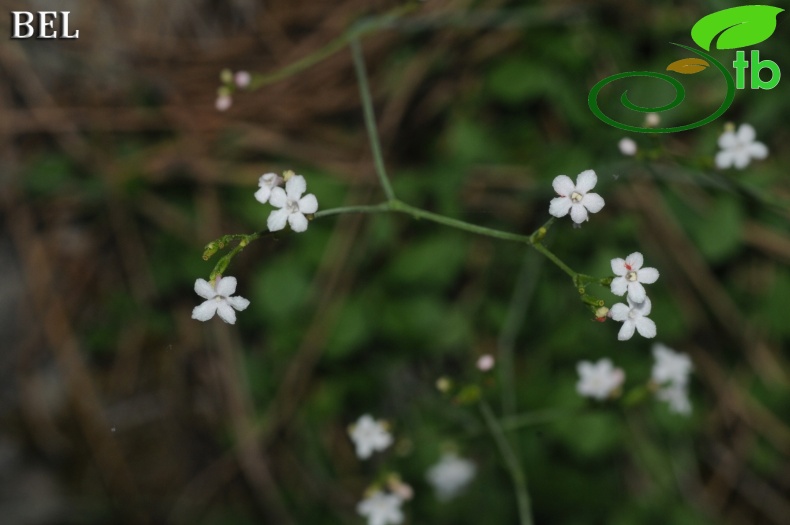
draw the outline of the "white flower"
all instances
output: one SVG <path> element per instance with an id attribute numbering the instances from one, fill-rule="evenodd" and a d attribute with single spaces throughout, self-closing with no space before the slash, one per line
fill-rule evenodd
<path id="1" fill-rule="evenodd" d="M 612 363 L 608 358 L 604 358 L 595 363 L 591 363 L 587 361 L 582 361 L 577 364 L 577 370 L 580 378 L 576 386 L 577 392 L 582 396 L 602 400 L 607 398 L 622 385 L 625 377 L 623 370 L 619 368 L 614 368 Z"/>
<path id="2" fill-rule="evenodd" d="M 738 169 L 743 169 L 749 164 L 752 158 L 757 159 L 763 159 L 767 157 L 768 151 L 767 147 L 762 143 L 755 140 L 756 134 L 754 128 L 748 124 L 742 124 L 737 131 L 727 130 L 718 138 L 718 144 L 721 149 L 716 155 L 715 160 L 716 166 L 721 169 L 727 168 L 733 166 Z"/>
<path id="3" fill-rule="evenodd" d="M 469 460 L 458 457 L 455 453 L 447 452 L 442 455 L 439 462 L 431 467 L 426 474 L 426 478 L 436 492 L 439 499 L 445 501 L 451 499 L 460 493 L 472 480 L 476 473 L 476 465 Z"/>
<path id="4" fill-rule="evenodd" d="M 230 324 L 235 324 L 236 318 L 234 310 L 242 311 L 250 305 L 250 301 L 240 296 L 230 297 L 236 291 L 237 281 L 235 277 L 218 277 L 215 284 L 200 278 L 196 280 L 194 287 L 195 293 L 207 300 L 193 309 L 192 318 L 201 321 L 206 321 L 210 319 L 217 313 L 221 319 Z"/>
<path id="5" fill-rule="evenodd" d="M 279 187 L 272 188 L 269 203 L 273 206 L 281 209 L 272 211 L 268 217 L 267 224 L 270 231 L 278 231 L 284 228 L 287 221 L 293 231 L 302 232 L 307 229 L 308 221 L 304 214 L 311 214 L 317 212 L 318 206 L 316 197 L 312 194 L 301 196 L 306 190 L 306 183 L 304 177 L 300 175 L 294 175 L 285 183 L 285 190 Z"/>
<path id="6" fill-rule="evenodd" d="M 274 173 L 264 173 L 259 179 L 259 188 L 254 195 L 256 199 L 263 204 L 268 202 L 272 193 L 273 188 L 280 185 L 283 181 L 283 178 Z"/>
<path id="7" fill-rule="evenodd" d="M 646 293 L 642 283 L 649 284 L 655 283 L 659 276 L 659 272 L 654 268 L 642 268 L 643 262 L 643 255 L 637 251 L 628 256 L 624 261 L 622 258 L 615 258 L 611 260 L 611 267 L 613 272 L 616 276 L 611 283 L 611 291 L 616 295 L 621 296 L 628 292 L 628 298 L 637 304 L 645 301 Z"/>
<path id="8" fill-rule="evenodd" d="M 676 413 L 684 415 L 690 414 L 692 409 L 687 389 L 687 385 L 673 382 L 662 388 L 656 393 L 657 399 L 668 402 L 670 411 Z"/>
<path id="9" fill-rule="evenodd" d="M 624 322 L 618 334 L 618 340 L 624 341 L 629 339 L 633 336 L 635 329 L 641 335 L 646 338 L 653 338 L 656 334 L 656 326 L 654 322 L 647 317 L 651 312 L 652 306 L 650 299 L 646 297 L 643 303 L 635 303 L 627 297 L 628 305 L 619 302 L 611 307 L 610 315 L 615 321 Z"/>
<path id="10" fill-rule="evenodd" d="M 585 170 L 577 176 L 576 185 L 567 175 L 560 175 L 555 178 L 552 184 L 554 189 L 559 196 L 551 200 L 549 213 L 556 217 L 563 217 L 569 213 L 574 223 L 580 224 L 588 220 L 588 213 L 596 213 L 602 209 L 605 203 L 602 197 L 595 193 L 589 193 L 597 182 L 597 176 L 593 170 Z"/>
<path id="11" fill-rule="evenodd" d="M 381 491 L 375 491 L 357 504 L 357 512 L 361 515 L 367 518 L 368 525 L 376 525 L 401 524 L 404 518 L 401 509 L 403 500 L 396 495 L 392 494 L 387 494 Z"/>
<path id="12" fill-rule="evenodd" d="M 618 143 L 618 147 L 621 153 L 626 156 L 634 156 L 637 151 L 637 145 L 635 141 L 630 138 L 626 137 L 621 139 Z"/>
<path id="13" fill-rule="evenodd" d="M 369 415 L 365 414 L 359 418 L 357 422 L 349 428 L 349 434 L 356 447 L 356 454 L 361 459 L 366 459 L 370 457 L 375 450 L 381 451 L 385 449 L 393 443 L 393 438 L 386 428 L 384 422 L 376 421 Z"/>
<path id="14" fill-rule="evenodd" d="M 693 365 L 688 355 L 682 353 L 676 352 L 662 344 L 657 343 L 652 346 L 652 351 L 655 361 L 651 373 L 652 380 L 657 384 L 661 385 L 667 383 L 672 383 L 682 385 L 686 385 L 690 374 L 693 369 Z"/>

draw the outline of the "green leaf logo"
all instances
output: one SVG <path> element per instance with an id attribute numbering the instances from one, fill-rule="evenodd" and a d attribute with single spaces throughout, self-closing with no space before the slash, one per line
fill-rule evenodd
<path id="1" fill-rule="evenodd" d="M 760 5 L 750 5 L 726 9 L 706 16 L 699 20 L 692 28 L 691 36 L 695 43 L 708 52 L 715 37 L 720 35 L 716 43 L 716 49 L 735 49 L 755 45 L 769 38 L 776 29 L 776 16 L 785 9 L 772 6 Z"/>

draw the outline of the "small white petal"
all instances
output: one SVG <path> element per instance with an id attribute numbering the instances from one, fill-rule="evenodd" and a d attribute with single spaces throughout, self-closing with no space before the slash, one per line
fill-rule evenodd
<path id="1" fill-rule="evenodd" d="M 226 301 L 231 306 L 238 311 L 242 311 L 246 309 L 249 305 L 250 301 L 245 298 L 238 296 L 233 297 L 228 297 Z"/>
<path id="2" fill-rule="evenodd" d="M 572 202 L 569 197 L 558 197 L 551 200 L 550 205 L 549 211 L 550 215 L 560 218 L 568 214 L 571 208 Z"/>
<path id="3" fill-rule="evenodd" d="M 740 126 L 737 132 L 737 139 L 741 144 L 745 144 L 750 143 L 754 141 L 756 137 L 756 133 L 754 128 L 749 124 L 744 123 Z"/>
<path id="4" fill-rule="evenodd" d="M 646 292 L 644 287 L 638 282 L 630 282 L 627 287 L 628 289 L 628 299 L 636 303 L 641 303 L 645 300 L 646 296 Z"/>
<path id="5" fill-rule="evenodd" d="M 751 159 L 747 150 L 742 148 L 741 150 L 737 150 L 732 153 L 734 160 L 734 164 L 735 168 L 739 169 L 743 169 L 750 164 Z"/>
<path id="6" fill-rule="evenodd" d="M 263 204 L 267 203 L 271 195 L 272 191 L 271 187 L 266 186 L 262 186 L 256 191 L 254 195 L 256 200 L 257 200 Z"/>
<path id="7" fill-rule="evenodd" d="M 646 317 L 641 317 L 635 321 L 636 328 L 640 335 L 646 338 L 652 338 L 656 336 L 657 332 L 656 326 L 654 322 L 650 319 Z"/>
<path id="8" fill-rule="evenodd" d="M 267 220 L 267 226 L 269 230 L 273 232 L 281 230 L 285 227 L 289 214 L 288 210 L 284 208 L 272 211 L 269 216 Z"/>
<path id="9" fill-rule="evenodd" d="M 215 290 L 205 279 L 200 278 L 196 280 L 194 288 L 195 292 L 201 297 L 205 299 L 211 299 L 217 295 Z"/>
<path id="10" fill-rule="evenodd" d="M 286 193 L 281 187 L 276 187 L 271 189 L 271 194 L 269 198 L 269 203 L 273 206 L 277 208 L 283 208 L 287 202 L 287 198 Z"/>
<path id="11" fill-rule="evenodd" d="M 293 175 L 286 183 L 286 191 L 287 195 L 290 200 L 298 201 L 306 190 L 306 182 L 304 177 L 300 175 Z"/>
<path id="12" fill-rule="evenodd" d="M 763 143 L 759 142 L 753 142 L 748 146 L 747 150 L 749 154 L 752 158 L 759 159 L 763 159 L 767 157 L 768 153 L 768 149 Z"/>
<path id="13" fill-rule="evenodd" d="M 579 203 L 571 206 L 570 215 L 572 219 L 575 223 L 580 224 L 588 220 L 588 213 L 586 209 L 583 205 Z"/>
<path id="14" fill-rule="evenodd" d="M 640 304 L 631 304 L 629 303 L 632 308 L 635 307 L 637 308 L 639 313 L 643 316 L 647 316 L 651 313 L 652 309 L 652 303 L 649 297 L 645 297 L 644 301 Z"/>
<path id="15" fill-rule="evenodd" d="M 620 258 L 615 258 L 611 260 L 611 268 L 613 273 L 618 276 L 624 276 L 628 271 L 625 266 L 626 263 L 624 259 Z"/>
<path id="16" fill-rule="evenodd" d="M 629 340 L 633 336 L 635 329 L 635 323 L 629 319 L 624 322 L 618 334 L 618 340 L 622 341 Z"/>
<path id="17" fill-rule="evenodd" d="M 211 299 L 202 303 L 194 308 L 192 314 L 192 318 L 201 321 L 206 321 L 212 318 L 215 314 L 217 310 L 218 301 Z"/>
<path id="18" fill-rule="evenodd" d="M 568 176 L 564 175 L 559 175 L 553 180 L 552 184 L 554 191 L 560 196 L 566 197 L 570 197 L 571 193 L 575 190 L 575 186 L 572 180 Z"/>
<path id="19" fill-rule="evenodd" d="M 638 281 L 645 284 L 651 284 L 656 282 L 659 277 L 659 273 L 657 269 L 650 267 L 646 268 L 641 268 L 638 272 Z"/>
<path id="20" fill-rule="evenodd" d="M 715 163 L 718 169 L 725 169 L 731 167 L 734 161 L 734 156 L 731 150 L 722 150 L 717 153 L 715 157 Z"/>
<path id="21" fill-rule="evenodd" d="M 218 302 L 217 313 L 222 320 L 229 324 L 235 324 L 236 316 L 235 312 L 231 306 L 224 301 L 220 301 L 222 302 Z"/>
<path id="22" fill-rule="evenodd" d="M 299 201 L 299 210 L 303 213 L 308 214 L 312 214 L 316 212 L 318 208 L 318 204 L 315 195 L 309 194 L 302 197 Z"/>
<path id="23" fill-rule="evenodd" d="M 738 145 L 738 141 L 734 132 L 729 131 L 725 132 L 719 137 L 718 142 L 719 147 L 726 150 L 732 149 Z"/>
<path id="24" fill-rule="evenodd" d="M 617 296 L 621 296 L 625 294 L 628 289 L 628 281 L 623 277 L 617 277 L 612 280 L 610 287 L 611 292 Z"/>
<path id="25" fill-rule="evenodd" d="M 237 285 L 237 278 L 228 276 L 221 278 L 219 282 L 216 286 L 217 295 L 219 295 L 226 298 L 230 296 L 235 292 Z"/>
<path id="26" fill-rule="evenodd" d="M 631 270 L 639 270 L 642 266 L 644 261 L 641 252 L 635 252 L 627 256 L 625 260 L 625 264 L 630 267 Z"/>
<path id="27" fill-rule="evenodd" d="M 612 319 L 619 322 L 627 320 L 630 309 L 626 304 L 622 303 L 615 303 L 610 310 L 610 314 Z"/>
<path id="28" fill-rule="evenodd" d="M 581 202 L 587 210 L 591 213 L 597 213 L 604 207 L 605 203 L 604 199 L 596 193 L 588 193 L 583 197 Z"/>
<path id="29" fill-rule="evenodd" d="M 576 190 L 583 194 L 589 192 L 596 185 L 597 181 L 597 176 L 593 170 L 586 170 L 577 175 Z"/>
<path id="30" fill-rule="evenodd" d="M 288 222 L 291 228 L 295 232 L 302 232 L 306 231 L 308 224 L 306 217 L 301 213 L 294 213 L 289 215 Z"/>

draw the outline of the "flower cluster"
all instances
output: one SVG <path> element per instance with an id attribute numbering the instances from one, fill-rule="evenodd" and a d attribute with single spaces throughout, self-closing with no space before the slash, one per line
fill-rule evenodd
<path id="1" fill-rule="evenodd" d="M 367 518 L 368 525 L 377 525 L 400 524 L 405 519 L 401 508 L 404 502 L 413 497 L 413 491 L 410 485 L 404 483 L 397 474 L 392 474 L 386 477 L 386 491 L 378 484 L 374 484 L 366 491 L 365 496 L 357 505 L 357 513 Z M 364 414 L 353 424 L 349 426 L 348 433 L 354 444 L 357 457 L 361 459 L 369 459 L 374 451 L 381 451 L 389 447 L 394 441 L 389 431 L 387 422 L 380 420 L 375 420 L 368 414 Z"/>
<path id="2" fill-rule="evenodd" d="M 659 399 L 668 403 L 671 411 L 680 414 L 688 414 L 692 411 L 688 395 L 688 382 L 690 374 L 694 367 L 688 355 L 677 352 L 659 343 L 653 345 L 652 351 L 655 361 L 651 373 L 651 380 L 657 389 L 656 394 Z"/>
<path id="3" fill-rule="evenodd" d="M 643 284 L 652 284 L 659 278 L 659 272 L 654 268 L 643 268 L 643 257 L 641 253 L 635 252 L 624 259 L 616 258 L 611 260 L 611 267 L 615 277 L 612 281 L 610 287 L 613 294 L 620 296 L 627 294 L 627 304 L 619 303 L 613 305 L 609 312 L 609 316 L 616 321 L 624 323 L 618 334 L 618 339 L 622 341 L 630 339 L 636 331 L 645 338 L 654 338 L 657 332 L 655 323 L 648 317 L 652 308 L 651 300 L 647 297 Z"/>
<path id="4" fill-rule="evenodd" d="M 304 177 L 288 170 L 281 177 L 273 173 L 266 173 L 259 178 L 259 188 L 254 195 L 256 199 L 263 204 L 268 203 L 277 209 L 271 212 L 267 221 L 267 227 L 272 232 L 284 229 L 287 223 L 294 232 L 305 232 L 309 223 L 306 215 L 314 214 L 318 208 L 318 203 L 314 194 L 303 195 L 306 190 L 306 182 Z M 279 186 L 284 182 L 285 189 Z"/>
<path id="5" fill-rule="evenodd" d="M 317 199 L 313 194 L 303 195 L 306 190 L 306 181 L 301 175 L 297 175 L 292 171 L 286 171 L 282 177 L 274 173 L 265 173 L 259 179 L 259 187 L 254 196 L 262 204 L 268 203 L 277 208 L 271 212 L 267 220 L 267 225 L 270 232 L 284 229 L 287 222 L 294 232 L 305 232 L 309 223 L 306 214 L 316 213 L 318 206 Z M 250 303 L 246 298 L 231 295 L 236 291 L 237 281 L 235 277 L 223 277 L 219 275 L 210 283 L 203 279 L 197 279 L 194 288 L 196 293 L 206 301 L 193 309 L 192 318 L 201 321 L 207 321 L 217 314 L 227 323 L 235 325 L 236 317 L 234 310 L 242 311 L 248 307 Z M 241 75 L 245 72 L 238 72 L 234 78 L 236 83 L 245 85 L 249 83 L 249 77 Z M 212 254 L 217 250 L 216 246 L 208 253 Z M 279 187 L 285 182 L 285 188 Z M 215 240 L 211 245 L 218 245 Z"/>
<path id="6" fill-rule="evenodd" d="M 238 89 L 246 89 L 250 84 L 252 78 L 249 72 L 245 71 L 238 71 L 234 73 L 227 68 L 220 73 L 221 86 L 218 88 L 215 106 L 218 111 L 227 111 L 232 105 L 232 93 Z"/>
<path id="7" fill-rule="evenodd" d="M 688 393 L 689 376 L 694 367 L 686 354 L 676 352 L 662 344 L 657 343 L 653 345 L 652 352 L 655 360 L 651 372 L 649 388 L 656 393 L 657 398 L 668 403 L 670 410 L 675 413 L 686 415 L 692 411 Z M 576 387 L 578 394 L 583 397 L 588 397 L 601 401 L 618 397 L 625 379 L 625 375 L 622 369 L 614 367 L 610 359 L 604 358 L 595 363 L 582 361 L 577 364 L 577 370 L 579 377 Z"/>

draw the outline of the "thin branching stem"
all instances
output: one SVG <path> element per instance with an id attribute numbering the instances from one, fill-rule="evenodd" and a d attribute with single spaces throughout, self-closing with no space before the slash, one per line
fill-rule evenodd
<path id="1" fill-rule="evenodd" d="M 479 405 L 484 420 L 495 442 L 504 461 L 514 485 L 518 507 L 520 525 L 533 525 L 530 497 L 527 486 L 527 481 L 526 476 L 516 456 L 512 447 L 508 441 L 500 424 L 489 405 L 485 401 L 481 401 Z"/>
<path id="2" fill-rule="evenodd" d="M 349 40 L 359 87 L 365 121 L 376 171 L 378 177 L 383 190 L 388 200 L 392 201 L 396 198 L 388 177 L 386 171 L 381 150 L 380 142 L 377 130 L 372 100 L 368 83 L 366 69 L 358 36 L 356 35 Z"/>

